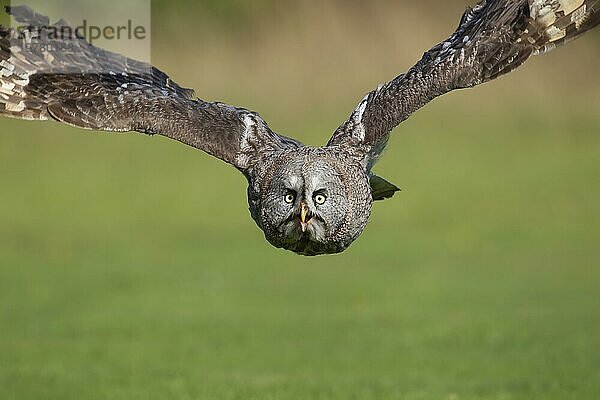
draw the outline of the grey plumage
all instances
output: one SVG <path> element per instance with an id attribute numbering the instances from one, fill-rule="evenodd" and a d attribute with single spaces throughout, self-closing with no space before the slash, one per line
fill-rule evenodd
<path id="1" fill-rule="evenodd" d="M 600 23 L 600 0 L 488 0 L 480 3 L 465 13 L 456 31 L 448 39 L 429 50 L 408 72 L 397 77 L 388 83 L 367 94 L 348 120 L 338 128 L 330 140 L 328 145 L 359 146 L 364 147 L 365 163 L 370 166 L 374 164 L 386 145 L 390 131 L 420 108 L 437 97 L 456 89 L 468 88 L 487 82 L 512 71 L 521 65 L 533 55 L 544 53 L 575 38 Z M 532 11 L 537 13 L 535 19 L 531 19 Z"/>
<path id="2" fill-rule="evenodd" d="M 43 120 L 52 119 L 81 128 L 119 132 L 134 131 L 165 136 L 202 150 L 236 167 L 248 179 L 248 198 L 251 215 L 272 245 L 306 255 L 342 252 L 362 233 L 370 217 L 372 202 L 392 197 L 399 188 L 373 173 L 372 169 L 386 145 L 391 130 L 432 99 L 453 90 L 471 87 L 494 79 L 515 69 L 533 55 L 544 53 L 580 35 L 600 23 L 600 0 L 486 0 L 465 12 L 457 29 L 448 39 L 429 50 L 408 72 L 379 87 L 365 96 L 351 115 L 336 131 L 325 147 L 310 148 L 293 139 L 274 133 L 257 113 L 221 103 L 211 103 L 196 98 L 193 91 L 181 87 L 155 67 L 97 48 L 78 38 L 44 36 L 44 30 L 51 26 L 48 19 L 24 7 L 6 8 L 16 20 L 30 26 L 28 35 L 0 26 L 0 114 L 14 118 Z M 42 40 L 58 45 L 69 41 L 72 50 L 66 52 L 47 52 L 27 45 Z M 62 20 L 52 26 L 67 26 Z"/>

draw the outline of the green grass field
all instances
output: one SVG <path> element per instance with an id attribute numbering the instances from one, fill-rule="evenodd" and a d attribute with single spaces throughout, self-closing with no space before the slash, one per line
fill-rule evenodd
<path id="1" fill-rule="evenodd" d="M 581 127 L 565 135 L 563 128 L 581 122 L 541 115 L 527 116 L 528 123 L 517 133 L 513 124 L 496 119 L 490 132 L 483 120 L 440 133 L 422 118 L 410 126 L 379 168 L 405 188 L 398 198 L 377 205 L 369 229 L 349 252 L 335 257 L 303 258 L 270 248 L 247 215 L 242 177 L 219 162 L 165 140 L 134 136 L 90 135 L 52 125 L 3 122 L 0 184 L 4 206 L 0 211 L 0 317 L 0 397 L 14 399 L 110 398 L 115 399 L 334 399 L 551 399 L 594 399 L 600 392 L 599 241 L 600 235 L 599 136 Z M 600 119 L 585 121 L 597 133 Z M 542 133 L 532 127 L 539 123 L 549 129 Z"/>
<path id="2" fill-rule="evenodd" d="M 339 256 L 304 258 L 269 247 L 248 214 L 243 177 L 233 169 L 201 153 L 162 138 L 87 133 L 53 124 L 0 119 L 0 399 L 145 399 L 283 400 L 318 399 L 507 399 L 594 399 L 600 396 L 600 128 L 598 79 L 565 78 L 566 58 L 598 44 L 597 40 L 564 50 L 498 83 L 438 100 L 399 128 L 376 171 L 404 189 L 395 199 L 376 204 L 368 230 L 349 251 Z M 156 59 L 180 80 L 216 98 L 222 85 L 224 100 L 257 107 L 276 129 L 314 144 L 322 143 L 363 93 L 317 96 L 314 107 L 282 113 L 288 104 L 270 101 L 274 86 L 250 88 L 251 79 L 237 87 L 226 79 L 237 64 L 203 83 L 217 61 L 213 60 L 198 73 L 167 61 L 174 48 L 158 48 Z M 561 79 L 554 97 L 531 90 L 513 100 L 519 89 L 535 87 L 541 76 Z M 300 90 L 315 91 L 301 80 L 280 90 L 300 94 L 289 102 L 309 101 Z M 385 79 L 385 75 L 360 77 L 348 91 Z M 591 71 L 598 54 L 582 59 L 581 73 Z M 266 81 L 269 71 L 259 70 L 257 79 Z M 331 79 L 325 72 L 317 83 Z"/>

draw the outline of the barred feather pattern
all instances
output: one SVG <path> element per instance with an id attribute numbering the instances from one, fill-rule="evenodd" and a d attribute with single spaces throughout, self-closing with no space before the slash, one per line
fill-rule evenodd
<path id="1" fill-rule="evenodd" d="M 63 19 L 51 25 L 49 19 L 25 7 L 7 7 L 7 11 L 19 22 L 31 27 L 21 32 L 0 25 L 0 115 L 21 119 L 38 120 L 54 119 L 73 126 L 87 129 L 118 132 L 134 131 L 165 136 L 202 150 L 243 170 L 249 169 L 267 153 L 283 149 L 300 147 L 300 142 L 273 133 L 264 120 L 255 112 L 221 103 L 210 103 L 196 98 L 193 90 L 181 87 L 161 71 L 151 65 L 95 47 L 80 38 L 51 38 L 43 32 L 50 27 L 68 26 Z M 29 46 L 43 39 L 48 48 L 58 49 L 67 39 L 72 50 L 48 52 L 41 46 Z"/>
<path id="2" fill-rule="evenodd" d="M 26 7 L 6 7 L 7 10 L 17 22 L 24 24 L 27 28 L 18 32 L 14 29 L 0 26 L 0 77 L 4 95 L 0 99 L 0 107 L 4 106 L 4 114 L 24 119 L 47 119 L 51 117 L 46 108 L 48 101 L 55 94 L 51 91 L 41 93 L 36 84 L 44 80 L 39 76 L 48 76 L 55 77 L 73 75 L 90 76 L 94 74 L 100 75 L 108 75 L 107 79 L 114 79 L 115 83 L 124 84 L 129 79 L 139 86 L 146 85 L 159 89 L 166 94 L 190 99 L 194 98 L 194 91 L 182 88 L 170 80 L 166 74 L 150 65 L 92 46 L 84 40 L 75 37 L 62 37 L 60 29 L 52 32 L 59 33 L 58 37 L 47 36 L 42 28 L 57 28 L 69 26 L 63 19 L 51 25 L 48 17 L 38 14 Z M 53 48 L 59 48 L 67 42 L 71 47 L 69 51 L 43 51 L 40 44 Z M 60 80 L 53 78 L 54 83 Z M 56 86 L 53 91 L 59 92 Z M 108 78 L 119 75 L 117 78 Z"/>
<path id="3" fill-rule="evenodd" d="M 391 130 L 431 100 L 452 90 L 471 87 L 487 82 L 512 71 L 521 65 L 533 55 L 545 53 L 579 36 L 600 23 L 600 0 L 485 0 L 465 12 L 456 31 L 446 40 L 425 53 L 420 61 L 407 72 L 366 95 L 347 121 L 340 126 L 329 141 L 328 146 L 345 146 L 360 147 L 365 155 L 364 163 L 368 171 L 380 156 L 387 143 Z"/>
<path id="4" fill-rule="evenodd" d="M 531 3 L 531 18 L 540 26 L 543 31 L 543 41 L 538 42 L 534 54 L 540 54 L 549 51 L 574 39 L 600 23 L 600 0 L 533 0 Z"/>

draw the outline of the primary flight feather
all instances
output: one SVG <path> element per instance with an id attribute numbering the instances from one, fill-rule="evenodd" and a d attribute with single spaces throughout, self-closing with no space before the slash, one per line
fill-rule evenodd
<path id="1" fill-rule="evenodd" d="M 243 108 L 198 100 L 192 90 L 180 87 L 164 73 L 153 66 L 92 46 L 83 39 L 44 34 L 66 24 L 63 20 L 51 25 L 49 19 L 25 7 L 6 7 L 14 19 L 28 27 L 25 31 L 0 26 L 0 115 L 32 120 L 55 120 L 80 128 L 119 132 L 134 131 L 165 136 L 204 151 L 236 167 L 248 179 L 248 199 L 251 215 L 272 245 L 304 255 L 341 253 L 363 232 L 371 213 L 372 202 L 392 197 L 399 188 L 372 173 L 372 168 L 385 147 L 392 129 L 433 99 L 452 90 L 471 87 L 492 80 L 517 68 L 533 55 L 544 53 L 577 37 L 600 23 L 600 0 L 484 0 L 464 14 L 456 31 L 447 39 L 430 50 L 407 72 L 367 94 L 350 116 L 335 132 L 326 146 L 318 148 L 307 147 L 295 140 L 273 132 L 258 114 Z M 68 41 L 68 51 L 49 51 Z M 31 46 L 42 41 L 51 46 Z"/>

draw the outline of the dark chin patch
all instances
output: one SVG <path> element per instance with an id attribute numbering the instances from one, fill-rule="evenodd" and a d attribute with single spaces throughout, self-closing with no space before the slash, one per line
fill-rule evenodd
<path id="1" fill-rule="evenodd" d="M 346 247 L 336 243 L 326 243 L 328 244 L 313 241 L 303 238 L 292 246 L 286 249 L 294 252 L 301 255 L 308 256 L 315 256 L 327 254 L 335 254 L 344 251 Z"/>
<path id="2" fill-rule="evenodd" d="M 298 224 L 294 221 L 289 221 L 284 225 L 282 235 L 275 241 L 269 240 L 274 246 L 281 248 L 306 256 L 314 256 L 328 254 L 334 254 L 339 253 L 345 250 L 348 247 L 342 243 L 330 242 L 324 243 L 313 239 L 313 233 L 309 232 L 303 232 Z"/>

